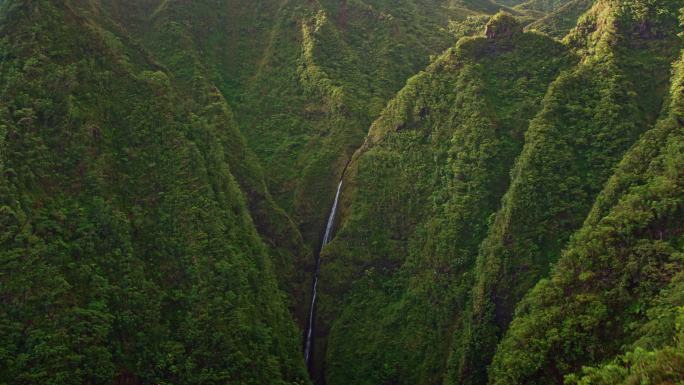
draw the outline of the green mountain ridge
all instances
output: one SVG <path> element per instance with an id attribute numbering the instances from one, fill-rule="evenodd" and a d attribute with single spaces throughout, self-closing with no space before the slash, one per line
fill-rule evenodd
<path id="1" fill-rule="evenodd" d="M 371 130 L 366 151 L 357 158 L 361 170 L 365 158 L 371 164 L 365 185 L 353 174 L 347 177 L 362 201 L 351 198 L 347 224 L 343 221 L 337 237 L 329 248 L 330 276 L 322 280 L 334 284 L 341 276 L 342 288 L 332 287 L 330 297 L 339 298 L 350 288 L 348 282 L 359 282 L 343 303 L 337 302 L 330 308 L 349 307 L 332 325 L 330 341 L 341 347 L 328 346 L 328 361 L 341 360 L 338 370 L 358 376 L 336 380 L 332 368 L 327 383 L 391 383 L 487 383 L 486 365 L 496 350 L 496 344 L 511 319 L 515 305 L 557 258 L 567 239 L 580 225 L 593 201 L 624 152 L 656 118 L 667 86 L 669 65 L 676 57 L 679 43 L 674 34 L 663 29 L 643 33 L 633 24 L 638 22 L 628 8 L 615 7 L 611 2 L 599 2 L 565 41 L 580 56 L 580 63 L 571 70 L 563 70 L 556 81 L 543 83 L 542 93 L 549 86 L 536 119 L 529 120 L 524 146 L 511 173 L 511 183 L 495 216 L 497 198 L 488 210 L 480 213 L 470 194 L 481 199 L 506 177 L 507 170 L 499 171 L 498 183 L 478 191 L 476 174 L 453 175 L 427 172 L 441 168 L 443 156 L 431 157 L 419 143 L 445 143 L 438 126 L 427 136 L 399 140 L 404 130 L 422 126 L 421 112 L 430 111 L 428 123 L 433 117 L 433 107 L 412 89 L 412 81 L 398 96 L 399 114 L 392 103 Z M 416 379 L 401 370 L 420 372 L 425 350 L 436 353 L 439 364 L 432 363 L 426 371 L 437 375 L 435 379 Z M 426 207 L 414 197 L 431 197 L 434 205 L 444 204 L 443 212 L 453 215 L 451 222 Z M 663 18 L 652 23 L 674 29 L 673 17 L 681 5 L 672 4 Z M 449 119 L 447 125 L 469 127 L 479 134 L 487 131 L 471 122 Z M 406 218 L 421 218 L 423 212 L 432 224 L 424 231 Z M 485 168 L 485 176 L 497 174 L 472 156 L 466 163 Z M 493 35 L 516 28 L 503 21 L 500 27 L 487 29 Z M 386 142 L 399 147 L 382 156 L 376 148 Z M 467 201 L 463 215 L 447 198 Z M 467 186 L 450 193 L 439 192 L 441 182 L 446 186 Z M 378 195 L 378 191 L 394 191 L 402 182 L 410 185 L 398 189 L 406 195 L 388 194 Z M 386 380 L 363 380 L 373 373 L 384 373 Z M 475 145 L 497 146 L 496 141 L 479 139 Z M 510 164 L 514 156 L 496 160 L 493 165 Z M 368 335 L 378 340 L 377 350 L 372 350 Z M 435 320 L 442 306 L 451 311 Z M 590 23 L 612 26 L 601 29 L 585 25 Z M 501 107 L 503 98 L 496 98 L 493 107 Z M 438 349 L 440 345 L 452 350 L 448 355 Z M 417 154 L 400 160 L 396 154 Z M 444 259 L 441 264 L 432 262 L 435 255 Z M 520 96 L 507 95 L 507 100 L 521 100 Z M 488 236 L 476 236 L 478 227 Z M 430 90 L 442 89 L 433 81 Z M 376 357 L 379 366 L 368 368 Z M 521 66 L 527 71 L 534 66 L 526 63 Z M 492 87 L 508 91 L 518 87 Z M 388 127 L 376 135 L 377 127 Z M 469 42 L 462 41 L 458 46 L 467 47 Z M 387 142 L 383 135 L 397 138 Z M 472 286 L 472 299 L 466 299 Z M 448 235 L 439 239 L 440 230 Z M 478 105 L 470 100 L 468 107 Z M 473 256 L 479 254 L 473 267 Z"/>
<path id="2" fill-rule="evenodd" d="M 677 0 L 0 0 L 0 384 L 297 384 L 354 385 L 677 384 L 684 381 L 684 235 L 684 120 L 682 103 L 684 1 Z M 321 249 L 321 239 L 340 177 L 342 190 L 334 222 L 334 239 Z M 313 325 L 313 361 L 305 363 L 302 352 L 309 325 Z M 316 302 L 312 302 L 311 282 L 318 278 Z"/>
<path id="3" fill-rule="evenodd" d="M 383 372 L 381 367 L 363 370 L 352 363 L 370 365 L 374 357 L 395 364 L 387 370 L 388 380 L 395 376 L 409 383 L 436 383 L 445 371 L 451 334 L 462 320 L 454 310 L 467 301 L 468 273 L 478 242 L 484 235 L 486 220 L 496 209 L 498 201 L 505 190 L 506 169 L 501 166 L 512 162 L 520 149 L 527 120 L 536 112 L 535 104 L 543 95 L 547 83 L 572 61 L 561 45 L 551 39 L 534 34 L 524 34 L 518 24 L 513 35 L 489 39 L 480 37 L 463 40 L 432 64 L 427 72 L 412 78 L 371 129 L 365 151 L 352 166 L 348 184 L 355 185 L 348 215 L 350 223 L 342 223 L 337 236 L 324 255 L 322 279 L 323 287 L 333 286 L 331 297 L 340 298 L 351 282 L 355 282 L 362 271 L 371 268 L 372 274 L 360 279 L 350 295 L 352 314 L 342 312 L 341 319 L 333 324 L 329 343 L 357 344 L 361 336 L 345 332 L 380 334 L 391 331 L 366 355 L 351 347 L 328 346 L 330 365 L 327 383 L 375 383 L 360 380 L 373 372 Z M 558 61 L 551 63 L 538 52 L 555 52 Z M 386 309 L 388 320 L 377 319 L 379 303 Z M 334 379 L 337 365 L 348 378 Z M 499 25 L 516 22 L 504 17 Z M 410 344 L 414 347 L 407 351 L 401 344 Z M 321 306 L 340 308 L 338 304 L 325 304 Z M 352 361 L 333 362 L 338 357 Z M 361 322 L 358 326 L 344 315 Z M 365 339 L 366 349 L 374 342 Z M 402 368 L 411 368 L 411 372 L 400 372 Z M 334 287 L 338 281 L 343 288 Z"/>
<path id="4" fill-rule="evenodd" d="M 232 148 L 225 130 L 232 124 L 220 96 L 197 112 L 181 96 L 181 91 L 158 66 L 141 66 L 124 54 L 118 38 L 65 3 L 38 2 L 5 4 L 2 32 L 3 71 L 2 116 L 2 280 L 3 284 L 1 377 L 13 383 L 158 382 L 256 381 L 260 383 L 298 383 L 308 381 L 298 353 L 297 332 L 277 283 L 271 258 L 258 235 L 225 153 Z M 147 57 L 133 48 L 137 60 Z M 254 349 L 255 337 L 262 342 Z"/>
<path id="5" fill-rule="evenodd" d="M 578 30 L 567 37 L 570 44 L 587 43 L 588 47 L 579 47 L 584 57 L 576 70 L 561 75 L 549 88 L 542 111 L 531 123 L 526 136 L 526 146 L 512 172 L 512 184 L 502 202 L 502 207 L 494 221 L 492 229 L 480 249 L 472 307 L 470 341 L 466 342 L 465 352 L 472 351 L 474 363 L 490 360 L 489 353 L 494 351 L 496 338 L 506 327 L 518 301 L 557 259 L 571 234 L 580 226 L 597 194 L 601 191 L 614 166 L 644 130 L 655 122 L 668 79 L 668 68 L 675 57 L 677 44 L 658 39 L 636 39 L 628 29 L 635 20 L 621 14 L 607 2 L 598 2 L 579 24 L 613 25 L 617 23 L 601 19 L 625 17 L 624 26 L 608 27 L 603 32 L 597 27 L 591 37 L 586 37 Z M 642 83 L 644 73 L 654 74 Z M 678 39 L 671 31 L 670 39 Z M 481 347 L 491 340 L 489 347 Z"/>
<path id="6" fill-rule="evenodd" d="M 683 356 L 681 346 L 682 288 L 681 284 L 682 246 L 681 214 L 682 182 L 682 62 L 676 63 L 669 103 L 658 122 L 627 154 L 606 186 L 580 231 L 576 233 L 548 280 L 542 280 L 526 297 L 518 308 L 509 332 L 498 349 L 491 372 L 494 384 L 545 383 L 560 375 L 576 372 L 583 365 L 600 363 L 621 351 L 626 355 L 598 369 L 585 368 L 579 376 L 573 375 L 568 379 L 568 383 L 599 384 L 627 384 L 635 381 L 661 383 L 680 381 L 682 377 L 681 364 Z M 516 340 L 529 340 L 531 331 L 540 334 L 534 349 L 523 352 L 516 346 Z M 564 338 L 563 333 L 572 332 L 572 339 Z"/>

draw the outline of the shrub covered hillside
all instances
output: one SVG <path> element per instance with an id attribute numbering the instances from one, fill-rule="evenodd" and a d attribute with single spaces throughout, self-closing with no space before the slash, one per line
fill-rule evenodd
<path id="1" fill-rule="evenodd" d="M 437 54 L 452 43 L 452 36 L 447 29 L 449 19 L 459 20 L 480 13 L 468 4 L 446 5 L 446 0 L 366 0 L 362 1 L 238 0 L 176 2 L 147 0 L 155 5 L 147 10 L 137 24 L 124 12 L 116 19 L 130 27 L 159 61 L 173 69 L 176 76 L 192 80 L 197 74 L 193 64 L 202 65 L 204 76 L 219 89 L 235 112 L 235 118 L 250 147 L 263 167 L 267 185 L 274 199 L 298 224 L 308 245 L 315 247 L 339 178 L 350 156 L 363 141 L 369 125 L 407 78 L 426 65 L 430 54 Z M 102 3 L 122 3 L 110 0 Z"/>
<path id="2" fill-rule="evenodd" d="M 684 0 L 0 0 L 0 384 L 423 385 L 573 385 L 684 384 Z"/>
<path id="3" fill-rule="evenodd" d="M 648 131 L 626 155 L 596 201 L 582 228 L 575 234 L 549 278 L 540 281 L 521 303 L 509 330 L 498 349 L 490 372 L 491 384 L 541 384 L 556 383 L 581 384 L 679 384 L 684 377 L 684 228 L 682 221 L 684 214 L 684 65 L 681 60 L 675 66 L 670 98 L 656 126 Z"/>
<path id="4" fill-rule="evenodd" d="M 287 309 L 284 293 L 278 289 L 272 258 L 254 227 L 245 198 L 232 172 L 238 166 L 231 151 L 243 151 L 225 103 L 219 94 L 203 90 L 204 108 L 195 110 L 183 90 L 144 50 L 91 19 L 80 16 L 69 3 L 38 0 L 2 2 L 0 25 L 1 84 L 0 105 L 0 357 L 0 382 L 9 384 L 212 383 L 269 384 L 308 383 L 300 353 L 299 334 Z"/>
<path id="5" fill-rule="evenodd" d="M 291 297 L 292 309 L 302 326 L 306 321 L 310 275 L 313 268 L 313 256 L 338 179 L 351 155 L 363 141 L 371 121 L 377 116 L 393 93 L 402 86 L 407 78 L 426 65 L 430 54 L 439 53 L 452 42 L 452 34 L 447 28 L 450 20 L 457 22 L 482 12 L 479 0 L 466 4 L 432 0 L 366 1 L 273 1 L 269 0 L 171 1 L 71 0 L 79 12 L 127 36 L 131 41 L 144 47 L 157 62 L 165 67 L 189 96 L 199 89 L 216 88 L 231 107 L 236 126 L 245 138 L 247 151 L 228 151 L 234 161 L 233 172 L 244 192 L 258 230 L 275 252 L 280 285 Z M 495 12 L 502 6 L 494 5 L 488 10 Z"/>
<path id="6" fill-rule="evenodd" d="M 453 332 L 462 329 L 462 314 L 473 282 L 472 269 L 479 244 L 486 235 L 489 219 L 495 212 L 508 184 L 509 166 L 521 150 L 529 121 L 537 112 L 548 84 L 561 72 L 576 62 L 576 57 L 561 44 L 546 36 L 522 32 L 522 26 L 512 17 L 500 13 L 487 24 L 487 37 L 465 38 L 442 55 L 423 72 L 411 79 L 371 128 L 368 139 L 348 172 L 345 219 L 336 239 L 324 253 L 321 284 L 326 289 L 321 303 L 322 321 L 331 324 L 326 358 L 327 384 L 376 383 L 429 384 L 440 383 L 446 371 Z"/>
<path id="7" fill-rule="evenodd" d="M 300 333 L 291 318 L 305 324 L 313 253 L 335 182 L 352 152 L 362 142 L 368 126 L 394 92 L 433 55 L 449 45 L 453 36 L 447 25 L 503 7 L 488 1 L 311 1 L 0 0 L 0 177 L 1 311 L 0 382 L 21 383 L 199 383 L 307 383 L 300 352 Z"/>
<path id="8" fill-rule="evenodd" d="M 570 325 L 556 340 L 574 347 L 575 361 L 554 368 L 555 359 L 569 352 L 544 350 L 548 361 L 539 361 L 539 355 L 515 363 L 512 372 L 524 365 L 546 373 L 558 369 L 555 377 L 544 377 L 533 371 L 515 382 L 502 371 L 488 372 L 488 367 L 520 301 L 559 258 L 572 234 L 579 230 L 620 160 L 639 139 L 653 128 L 667 99 L 671 67 L 681 48 L 678 17 L 682 1 L 629 1 L 597 0 L 562 43 L 532 32 L 523 32 L 514 19 L 499 14 L 487 24 L 484 37 L 463 39 L 407 84 L 373 125 L 366 142 L 354 159 L 347 174 L 340 231 L 324 253 L 321 321 L 329 325 L 330 334 L 321 336 L 320 349 L 326 349 L 327 383 L 474 384 L 563 383 L 563 376 L 578 372 L 583 364 L 597 365 L 621 353 L 615 346 L 593 356 L 577 346 L 582 334 Z M 538 339 L 528 334 L 549 330 L 536 324 L 506 347 L 523 357 Z M 596 336 L 596 350 L 609 341 L 619 347 L 630 340 L 615 335 Z M 634 324 L 618 317 L 610 323 L 615 330 L 634 328 Z M 668 281 L 641 297 L 654 300 Z M 506 367 L 507 353 L 499 352 L 499 367 Z M 676 293 L 661 301 L 677 301 Z M 642 302 L 638 312 L 647 312 Z M 666 226 L 682 225 L 675 220 Z"/>
<path id="9" fill-rule="evenodd" d="M 564 37 L 570 30 L 574 28 L 580 16 L 591 8 L 596 0 L 570 0 L 555 8 L 550 10 L 528 26 L 529 29 L 540 31 L 555 37 L 560 38 Z M 533 10 L 533 7 L 544 7 L 541 9 L 548 9 L 545 0 L 533 0 L 520 6 L 520 8 Z"/>
<path id="10" fill-rule="evenodd" d="M 489 362 L 498 339 L 509 323 L 516 304 L 558 258 L 570 235 L 580 227 L 598 194 L 625 152 L 656 120 L 668 88 L 671 64 L 677 57 L 681 44 L 677 35 L 678 11 L 684 2 L 651 3 L 646 9 L 633 2 L 599 1 L 580 21 L 577 28 L 564 40 L 583 58 L 578 66 L 562 74 L 551 84 L 542 104 L 542 110 L 531 122 L 525 138 L 525 146 L 511 173 L 511 184 L 480 248 L 475 272 L 476 278 L 462 349 L 455 349 L 454 353 L 461 354 L 459 379 L 466 383 L 483 383 L 482 362 Z"/>

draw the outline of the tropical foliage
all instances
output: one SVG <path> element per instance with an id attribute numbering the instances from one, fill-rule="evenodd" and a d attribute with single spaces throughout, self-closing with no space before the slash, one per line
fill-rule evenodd
<path id="1" fill-rule="evenodd" d="M 355 385 L 677 384 L 684 381 L 684 59 L 682 52 L 684 0 L 139 0 L 0 0 L 0 384 L 300 384 Z M 307 367 L 301 353 L 309 312 L 311 280 L 317 256 L 320 261 L 312 363 Z M 343 183 L 333 241 L 320 250 L 320 239 L 340 177 Z"/>

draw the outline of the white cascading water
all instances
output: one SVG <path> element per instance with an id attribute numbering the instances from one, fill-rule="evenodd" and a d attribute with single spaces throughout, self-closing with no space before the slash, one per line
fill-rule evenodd
<path id="1" fill-rule="evenodd" d="M 310 305 L 310 310 L 307 329 L 305 347 L 305 361 L 308 367 L 310 366 L 312 342 L 313 338 L 314 314 L 314 310 L 317 297 L 317 289 L 318 275 L 320 267 L 320 250 L 317 256 L 315 269 L 312 288 L 312 297 Z M 337 190 L 333 205 L 328 219 L 324 236 L 322 240 L 321 249 L 331 241 L 334 223 L 339 199 L 342 186 L 342 181 L 340 181 Z"/>

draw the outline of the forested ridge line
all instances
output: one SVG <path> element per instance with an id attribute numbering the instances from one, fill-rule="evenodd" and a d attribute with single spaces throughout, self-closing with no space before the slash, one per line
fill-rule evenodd
<path id="1" fill-rule="evenodd" d="M 0 0 L 0 384 L 297 384 L 358 385 L 673 384 L 684 381 L 682 333 L 683 177 L 682 36 L 683 0 L 213 0 Z"/>

